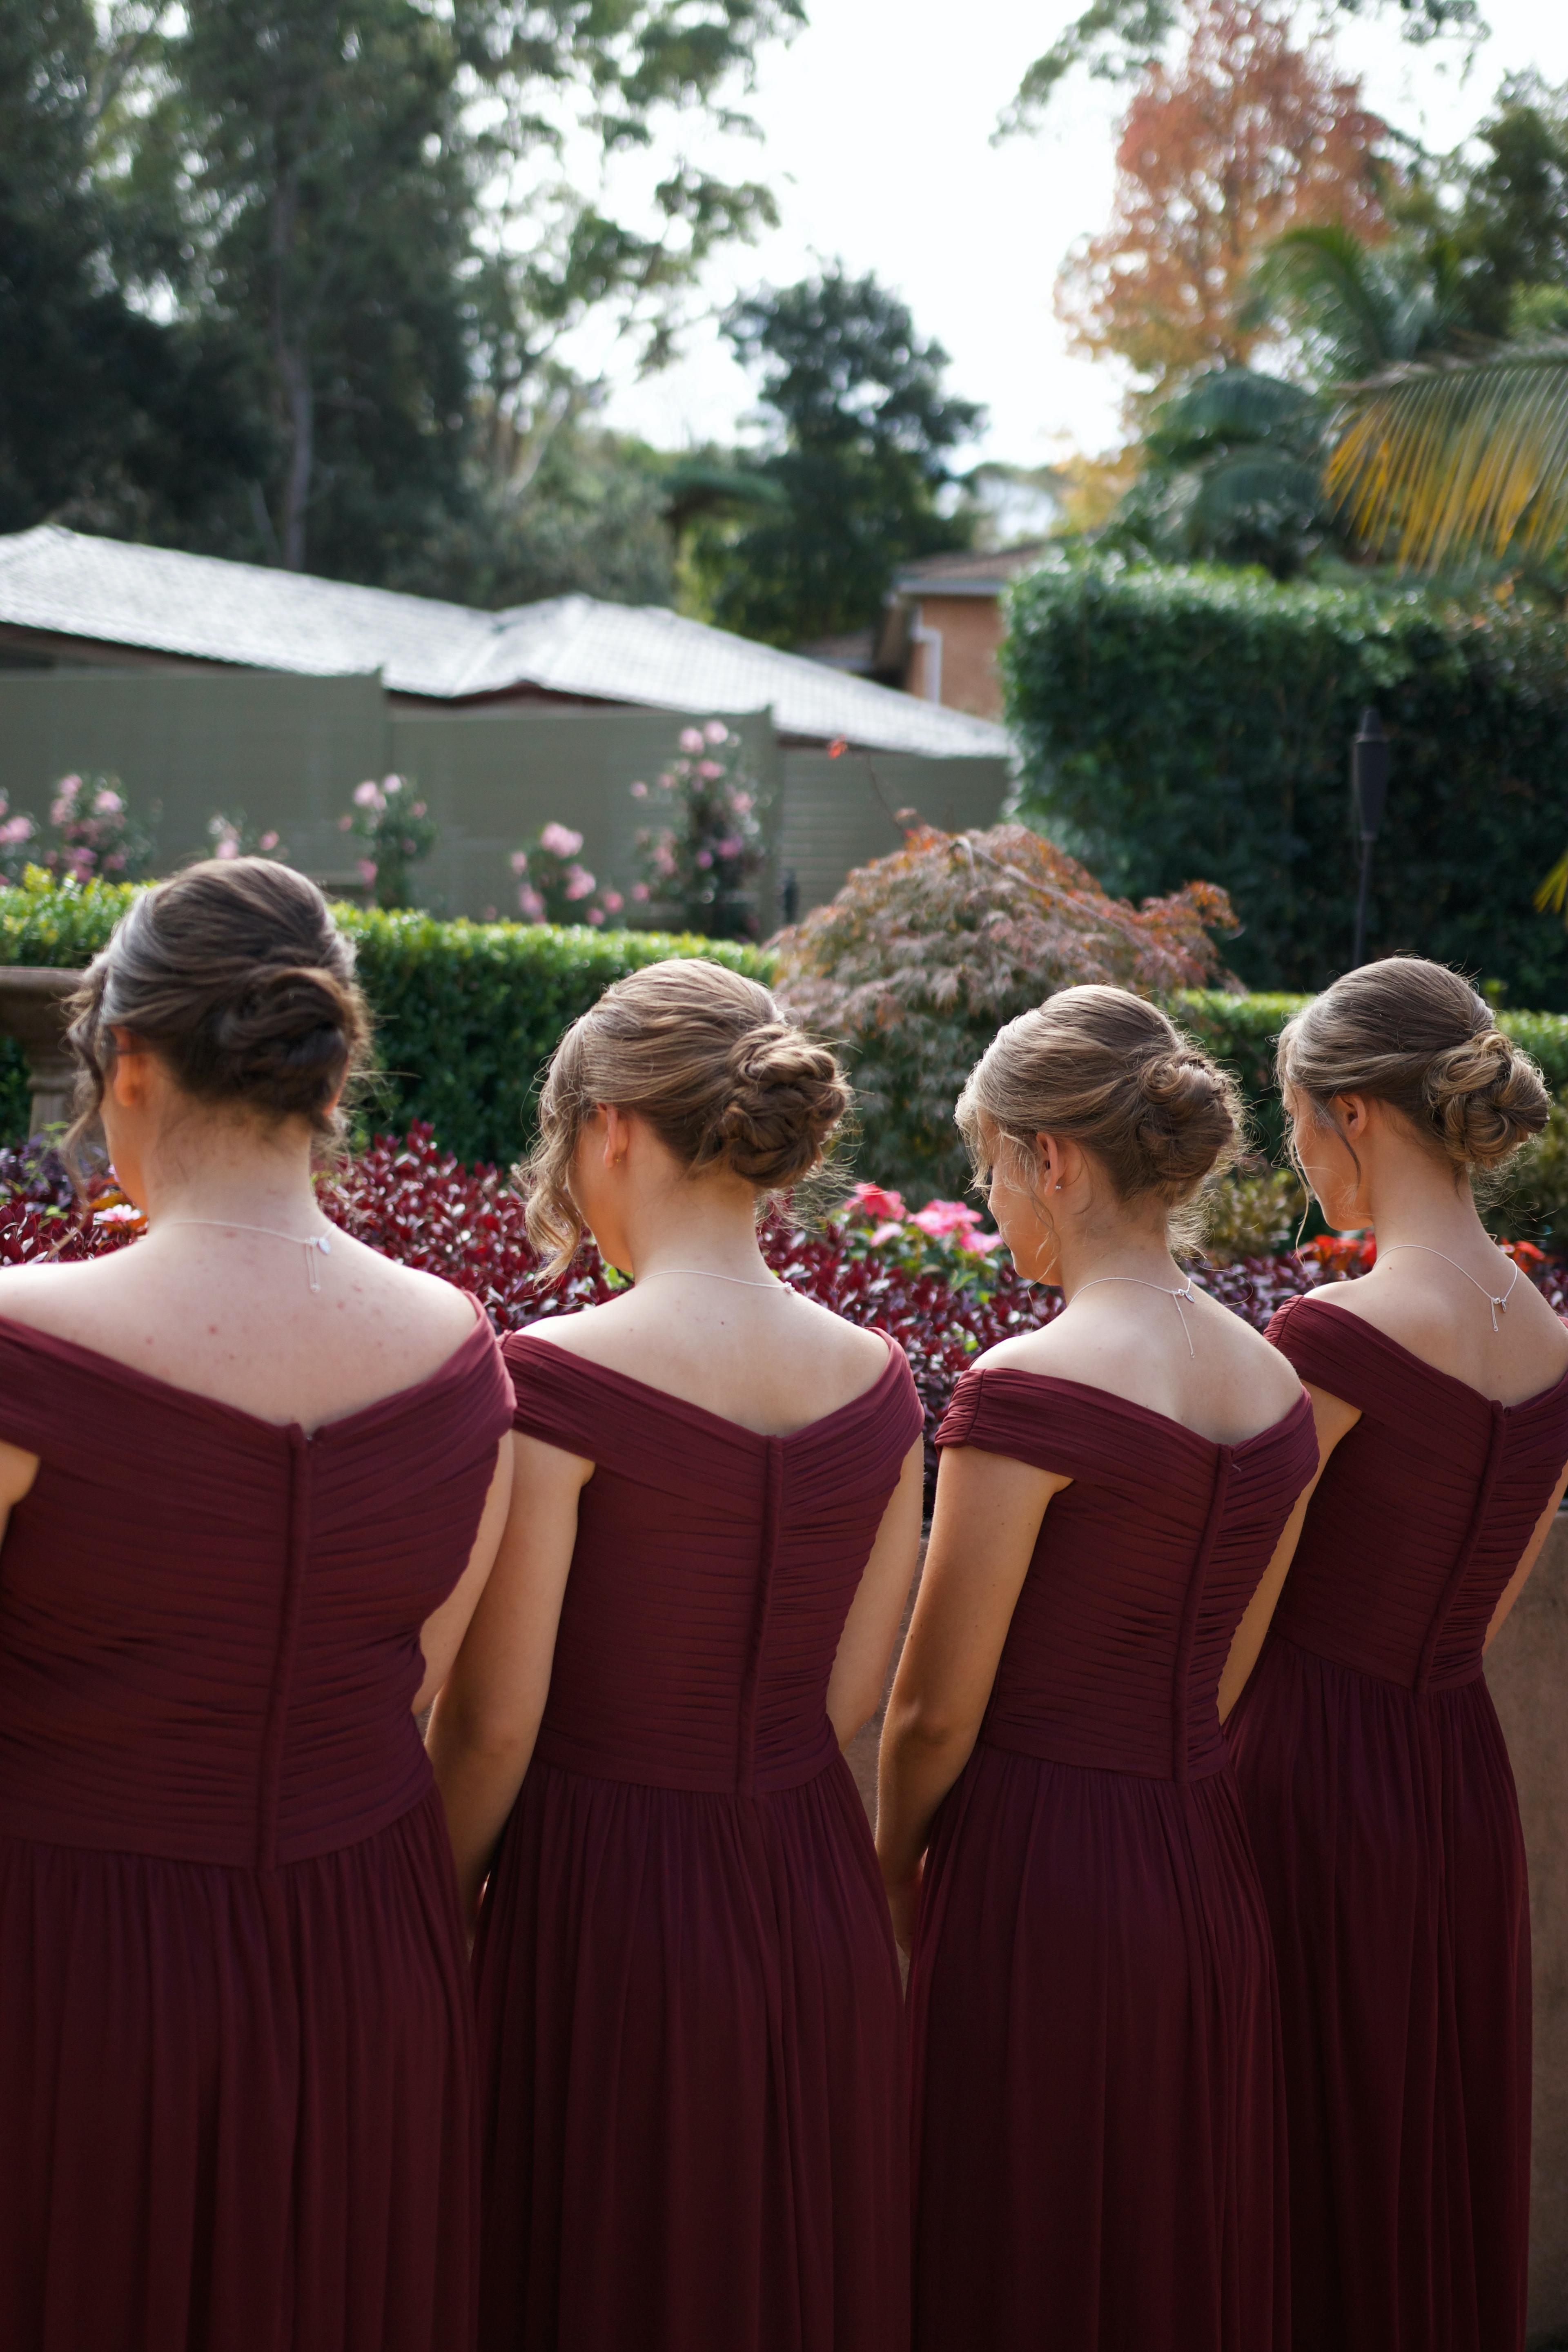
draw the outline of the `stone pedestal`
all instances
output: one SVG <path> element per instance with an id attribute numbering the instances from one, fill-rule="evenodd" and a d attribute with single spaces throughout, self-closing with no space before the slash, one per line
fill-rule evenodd
<path id="1" fill-rule="evenodd" d="M 66 1000 L 80 984 L 83 975 L 79 971 L 28 966 L 0 966 L 0 1031 L 18 1040 L 27 1059 L 32 1089 L 28 1132 L 37 1135 L 69 1120 L 75 1087 L 76 1068 L 65 1048 Z"/>
<path id="2" fill-rule="evenodd" d="M 1533 2123 L 1531 2284 L 1527 2343 L 1533 2348 L 1568 2344 L 1568 1512 L 1554 1522 L 1537 1568 L 1488 1656 L 1487 1675 L 1509 1748 L 1518 1790 L 1530 1873 L 1534 1989 Z"/>

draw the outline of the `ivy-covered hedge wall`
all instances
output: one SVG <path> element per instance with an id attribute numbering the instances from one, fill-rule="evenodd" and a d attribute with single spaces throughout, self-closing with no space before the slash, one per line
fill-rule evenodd
<path id="1" fill-rule="evenodd" d="M 400 1134 L 415 1119 L 429 1121 L 443 1144 L 463 1160 L 509 1162 L 518 1157 L 529 1132 L 530 1098 L 540 1069 L 563 1028 L 613 981 L 633 969 L 673 954 L 701 954 L 766 979 L 772 958 L 757 949 L 680 935 L 438 920 L 417 911 L 393 913 L 339 907 L 339 921 L 355 945 L 359 973 L 375 1015 L 378 1075 L 363 1111 L 366 1125 Z M 105 941 L 132 894 L 128 887 L 94 885 L 0 889 L 0 964 L 85 965 Z M 8 1140 L 26 1132 L 28 1091 L 19 1050 L 7 1041 L 0 1071 L 0 1129 Z"/>
<path id="2" fill-rule="evenodd" d="M 1363 704 L 1377 706 L 1392 744 L 1392 782 L 1373 866 L 1368 952 L 1410 949 L 1505 983 L 1511 1003 L 1568 1011 L 1568 940 L 1560 919 L 1533 910 L 1531 892 L 1568 845 L 1568 625 L 1518 612 L 1445 610 L 1421 593 L 1279 585 L 1240 572 L 1131 565 L 1102 558 L 1033 573 L 1013 590 L 1002 660 L 1009 717 L 1023 752 L 1023 811 L 1088 863 L 1107 889 L 1139 898 L 1203 877 L 1226 888 L 1244 926 L 1226 960 L 1252 989 L 1320 988 L 1349 964 L 1360 854 L 1350 827 L 1349 751 Z"/>

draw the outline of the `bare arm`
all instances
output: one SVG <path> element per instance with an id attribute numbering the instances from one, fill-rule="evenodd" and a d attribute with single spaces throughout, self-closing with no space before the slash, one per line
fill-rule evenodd
<path id="1" fill-rule="evenodd" d="M 510 1433 L 499 1443 L 495 1467 L 467 1567 L 447 1601 L 424 1622 L 419 1640 L 426 1670 L 413 1705 L 416 1715 L 424 1713 L 447 1678 L 491 1570 L 507 1517 L 512 1483 L 513 1459 Z"/>
<path id="2" fill-rule="evenodd" d="M 1565 1465 L 1548 1505 L 1537 1522 L 1520 1562 L 1499 1601 L 1489 1624 L 1483 1645 L 1483 1654 L 1489 1651 L 1515 1603 L 1535 1565 L 1548 1532 L 1568 1486 L 1568 1465 Z"/>
<path id="3" fill-rule="evenodd" d="M 1218 1687 L 1218 1714 L 1222 1724 L 1228 1718 L 1256 1665 L 1289 1570 L 1311 1498 L 1335 1446 L 1361 1418 L 1361 1410 L 1311 1384 L 1304 1384 L 1312 1407 L 1319 1454 L 1318 1469 L 1295 1503 L 1269 1564 L 1253 1595 L 1235 1634 Z"/>
<path id="4" fill-rule="evenodd" d="M 842 1749 L 875 1712 L 882 1696 L 890 1654 L 918 1559 L 923 1494 L 923 1441 L 917 1439 L 907 1454 L 843 1629 L 827 1689 L 826 1710 Z"/>
<path id="5" fill-rule="evenodd" d="M 593 1462 L 515 1432 L 510 1505 L 493 1567 L 432 1716 L 426 1744 L 447 1812 L 465 1916 L 471 1924 L 495 1848 L 531 1760 L 549 1688 L 559 1620 L 575 1542 L 580 1496 L 594 1471 Z"/>
<path id="6" fill-rule="evenodd" d="M 37 1476 L 39 1466 L 39 1457 L 5 1442 L 0 1442 L 0 1544 L 4 1539 L 11 1509 L 28 1494 Z"/>
<path id="7" fill-rule="evenodd" d="M 925 1571 L 887 1714 L 879 1757 L 878 1851 L 900 1944 L 908 1949 L 923 1853 L 933 1816 L 971 1755 L 1048 1502 L 1070 1479 L 966 1446 L 943 1452 Z"/>

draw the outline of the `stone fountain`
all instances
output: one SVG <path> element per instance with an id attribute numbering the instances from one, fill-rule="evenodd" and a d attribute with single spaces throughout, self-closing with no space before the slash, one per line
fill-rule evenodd
<path id="1" fill-rule="evenodd" d="M 37 966 L 0 966 L 0 1032 L 17 1039 L 26 1058 L 31 1084 L 30 1133 L 38 1134 L 70 1119 L 76 1069 L 65 1047 L 66 1002 L 84 977 L 79 971 Z"/>

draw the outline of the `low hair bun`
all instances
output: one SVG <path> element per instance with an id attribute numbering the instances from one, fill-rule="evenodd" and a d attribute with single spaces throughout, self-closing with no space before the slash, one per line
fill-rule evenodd
<path id="1" fill-rule="evenodd" d="M 205 860 L 139 895 L 90 968 L 72 1006 L 68 1043 L 79 1066 L 79 1115 L 68 1142 L 78 1142 L 97 1114 L 116 1050 L 114 1031 L 130 1031 L 162 1059 L 181 1089 L 198 1102 L 243 1108 L 270 1120 L 302 1117 L 319 1137 L 337 1135 L 339 1098 L 363 1062 L 371 1033 L 368 1008 L 354 979 L 353 953 L 315 883 L 271 859 Z"/>
<path id="2" fill-rule="evenodd" d="M 787 1190 L 811 1173 L 822 1159 L 826 1143 L 849 1107 L 849 1089 L 833 1053 L 786 1023 L 774 1020 L 739 1041 L 731 1055 L 731 1089 L 713 1129 L 711 1157 L 721 1158 L 744 1180 L 771 1190 Z"/>
<path id="3" fill-rule="evenodd" d="M 1550 1104 L 1540 1071 L 1493 1026 L 1434 1056 L 1425 1072 L 1423 1089 L 1433 1120 L 1452 1160 L 1488 1170 L 1506 1160 L 1547 1122 Z"/>
<path id="4" fill-rule="evenodd" d="M 1443 1153 L 1457 1170 L 1496 1171 L 1547 1123 L 1551 1099 L 1539 1068 L 1497 1025 L 1486 1003 L 1458 972 L 1423 959 L 1395 956 L 1365 965 L 1342 977 L 1290 1020 L 1281 1034 L 1277 1058 L 1281 1085 L 1310 1104 L 1318 1119 L 1332 1127 L 1335 1098 L 1356 1093 L 1390 1105 L 1419 1141 Z"/>
<path id="5" fill-rule="evenodd" d="M 1163 1192 L 1174 1201 L 1193 1192 L 1237 1144 L 1238 1126 L 1233 1088 L 1221 1071 L 1205 1057 L 1187 1049 L 1153 1055 L 1135 1066 L 1134 1076 L 1144 1103 L 1133 1126 L 1137 1145 L 1148 1162 L 1149 1190 Z"/>
<path id="6" fill-rule="evenodd" d="M 763 1196 L 790 1190 L 816 1171 L 852 1096 L 833 1052 L 783 1019 L 772 993 L 758 982 L 706 958 L 668 958 L 616 981 L 566 1031 L 551 1059 L 540 1097 L 538 1139 L 524 1168 L 529 1234 L 553 1274 L 566 1267 L 584 1230 L 572 1188 L 573 1163 L 584 1128 L 600 1106 L 640 1115 L 687 1173 L 724 1166 Z"/>

